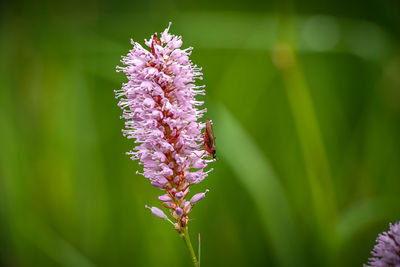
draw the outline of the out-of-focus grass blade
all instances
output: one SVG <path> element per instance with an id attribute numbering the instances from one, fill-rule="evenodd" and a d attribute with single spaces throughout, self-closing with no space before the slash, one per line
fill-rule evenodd
<path id="1" fill-rule="evenodd" d="M 301 146 L 314 212 L 316 219 L 316 226 L 321 245 L 323 253 L 328 253 L 325 255 L 318 255 L 321 260 L 332 262 L 332 253 L 335 249 L 336 241 L 335 231 L 337 212 L 335 194 L 330 167 L 323 138 L 307 80 L 299 63 L 296 54 L 295 43 L 291 40 L 294 25 L 292 16 L 281 16 L 279 31 L 281 37 L 272 55 L 273 61 L 276 67 L 280 72 L 281 76 L 288 98 L 290 107 Z"/>
<path id="2" fill-rule="evenodd" d="M 240 124 L 223 105 L 219 105 L 216 119 L 218 126 L 216 129 L 216 135 L 222 138 L 218 138 L 218 152 L 221 156 L 221 160 L 225 160 L 232 168 L 243 185 L 250 193 L 257 207 L 265 229 L 260 229 L 265 231 L 272 243 L 278 262 L 283 266 L 300 266 L 304 265 L 300 246 L 288 201 L 283 190 L 276 176 L 262 152 Z"/>
<path id="3" fill-rule="evenodd" d="M 292 55 L 292 65 L 287 67 L 281 68 L 282 77 L 288 97 L 300 142 L 302 147 L 304 160 L 315 212 L 320 233 L 329 246 L 334 241 L 333 230 L 337 211 L 334 191 L 329 164 L 314 106 L 310 95 L 308 86 L 300 68 L 295 62 L 295 57 Z"/>

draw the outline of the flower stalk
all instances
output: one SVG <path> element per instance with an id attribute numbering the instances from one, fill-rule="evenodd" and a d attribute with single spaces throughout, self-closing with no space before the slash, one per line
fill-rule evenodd
<path id="1" fill-rule="evenodd" d="M 191 243 L 189 234 L 188 229 L 187 225 L 181 235 L 189 252 L 192 262 L 194 266 L 195 267 L 199 267 L 197 258 L 194 251 L 193 247 Z"/>

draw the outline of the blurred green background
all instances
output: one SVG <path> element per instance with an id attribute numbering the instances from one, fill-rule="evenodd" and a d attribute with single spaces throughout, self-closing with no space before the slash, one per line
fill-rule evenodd
<path id="1" fill-rule="evenodd" d="M 101 266 L 190 266 L 190 260 L 183 242 L 169 224 L 151 215 L 144 205 L 160 205 L 156 197 L 161 193 L 135 171 L 140 167 L 124 154 L 134 145 L 120 134 L 124 123 L 113 92 L 127 79 L 114 68 L 131 47 L 130 38 L 141 43 L 154 32 L 160 32 L 172 21 L 171 32 L 183 36 L 184 47 L 194 46 L 192 60 L 203 68 L 207 95 L 201 98 L 208 109 L 207 117 L 214 120 L 218 161 L 211 166 L 215 169 L 206 180 L 192 188 L 192 192 L 210 191 L 193 211 L 190 227 L 193 243 L 200 231 L 202 239 L 202 266 L 360 266 L 367 261 L 378 233 L 400 218 L 400 6 L 397 0 L 337 1 L 172 1 L 72 1 L 0 1 L 0 266 L 14 267 L 43 266 L 88 267 Z"/>

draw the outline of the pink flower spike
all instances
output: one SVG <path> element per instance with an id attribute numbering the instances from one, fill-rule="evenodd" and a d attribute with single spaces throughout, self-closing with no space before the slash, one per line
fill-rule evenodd
<path id="1" fill-rule="evenodd" d="M 189 213 L 193 204 L 205 197 L 205 193 L 195 194 L 189 202 L 186 198 L 191 186 L 204 180 L 212 169 L 206 169 L 210 160 L 204 150 L 205 131 L 205 122 L 201 121 L 207 109 L 201 107 L 204 103 L 195 98 L 199 95 L 205 95 L 204 85 L 196 85 L 196 80 L 202 80 L 202 70 L 189 59 L 194 48 L 184 48 L 182 37 L 174 35 L 169 32 L 171 24 L 159 34 L 153 34 L 146 40 L 144 46 L 132 40 L 132 48 L 126 56 L 122 57 L 122 66 L 117 67 L 117 71 L 122 72 L 126 75 L 127 81 L 123 83 L 121 90 L 115 90 L 115 95 L 120 100 L 118 104 L 123 111 L 122 117 L 125 121 L 124 136 L 132 140 L 135 147 L 127 153 L 132 160 L 139 160 L 139 165 L 143 166 L 143 171 L 137 173 L 143 175 L 155 187 L 166 192 L 158 198 L 174 217 L 175 228 L 181 235 L 189 222 Z M 162 210 L 152 206 L 150 209 L 154 215 L 163 219 L 168 219 Z M 182 203 L 188 203 L 185 207 Z"/>

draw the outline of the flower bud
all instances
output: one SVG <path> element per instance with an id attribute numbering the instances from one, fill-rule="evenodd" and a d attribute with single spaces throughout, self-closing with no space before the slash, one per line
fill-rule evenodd
<path id="1" fill-rule="evenodd" d="M 160 218 L 167 220 L 168 218 L 162 210 L 156 207 L 150 207 L 146 205 L 144 206 L 149 209 L 150 209 L 153 214 L 154 215 Z"/>
<path id="2" fill-rule="evenodd" d="M 182 208 L 178 207 L 175 209 L 175 211 L 177 215 L 177 216 L 181 217 L 183 213 L 183 212 Z"/>
<path id="3" fill-rule="evenodd" d="M 210 190 L 207 189 L 204 193 L 200 193 L 196 194 L 192 197 L 190 201 L 192 205 L 193 204 L 194 204 L 205 197 L 206 193 Z"/>
<path id="4" fill-rule="evenodd" d="M 165 194 L 163 195 L 158 197 L 158 199 L 164 202 L 171 201 L 171 197 L 167 194 Z"/>
<path id="5" fill-rule="evenodd" d="M 176 192 L 175 196 L 177 199 L 181 199 L 184 195 L 185 194 L 181 191 L 177 193 Z"/>

